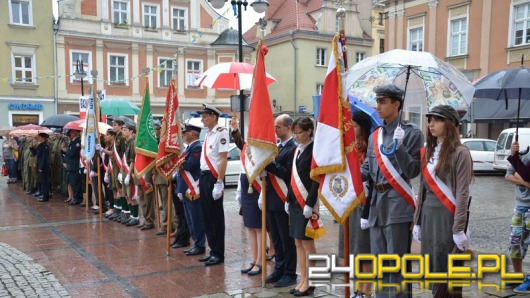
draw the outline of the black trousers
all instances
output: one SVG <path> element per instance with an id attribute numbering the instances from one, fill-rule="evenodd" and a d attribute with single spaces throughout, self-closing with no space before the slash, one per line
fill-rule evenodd
<path id="1" fill-rule="evenodd" d="M 274 270 L 290 277 L 296 277 L 297 256 L 295 243 L 293 238 L 289 234 L 289 215 L 284 211 L 275 211 L 267 210 L 267 228 L 270 233 L 275 250 L 275 268 Z"/>
<path id="2" fill-rule="evenodd" d="M 38 174 L 39 178 L 40 188 L 40 192 L 43 197 L 43 199 L 49 199 L 49 192 L 50 194 L 49 187 L 49 171 L 47 170 L 41 171 L 39 170 Z"/>
<path id="3" fill-rule="evenodd" d="M 186 245 L 190 243 L 190 233 L 186 219 L 184 211 L 183 203 L 172 190 L 171 194 L 176 216 L 178 219 L 178 224 L 174 243 L 178 243 L 181 244 Z"/>
<path id="4" fill-rule="evenodd" d="M 199 184 L 200 192 L 200 197 L 199 201 L 203 210 L 203 214 L 206 236 L 210 250 L 211 248 L 210 255 L 215 256 L 224 261 L 225 241 L 225 223 L 223 201 L 224 197 L 214 200 L 212 195 L 213 187 L 216 182 L 216 178 L 212 175 L 210 171 L 203 171 L 201 175 Z"/>

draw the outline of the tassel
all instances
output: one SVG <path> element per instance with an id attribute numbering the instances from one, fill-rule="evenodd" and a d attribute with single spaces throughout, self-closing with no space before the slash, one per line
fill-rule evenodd
<path id="1" fill-rule="evenodd" d="M 253 189 L 252 185 L 249 185 L 249 187 L 247 193 L 252 194 L 253 193 Z"/>

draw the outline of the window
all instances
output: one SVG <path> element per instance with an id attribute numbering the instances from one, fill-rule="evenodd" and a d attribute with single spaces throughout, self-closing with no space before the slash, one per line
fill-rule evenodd
<path id="1" fill-rule="evenodd" d="M 13 57 L 14 66 L 13 69 L 13 76 L 14 78 L 13 83 L 33 83 L 34 71 L 33 64 L 33 56 L 22 55 L 18 55 L 14 54 Z"/>
<path id="2" fill-rule="evenodd" d="M 10 15 L 12 24 L 25 25 L 31 25 L 32 21 L 31 12 L 31 2 L 27 0 L 10 0 L 9 5 L 10 3 Z"/>
<path id="3" fill-rule="evenodd" d="M 110 84 L 127 84 L 126 78 L 127 74 L 127 56 L 123 55 L 109 54 L 109 78 Z"/>
<path id="4" fill-rule="evenodd" d="M 173 25 L 172 27 L 174 31 L 185 31 L 186 29 L 186 10 L 181 8 L 173 8 Z"/>
<path id="5" fill-rule="evenodd" d="M 144 14 L 143 12 L 144 20 L 144 27 L 155 28 L 157 27 L 157 11 L 158 7 L 154 5 L 144 5 Z"/>
<path id="6" fill-rule="evenodd" d="M 483 142 L 479 141 L 469 141 L 464 144 L 469 150 L 478 151 L 484 151 L 484 149 Z"/>
<path id="7" fill-rule="evenodd" d="M 196 88 L 198 87 L 196 81 L 200 76 L 202 73 L 202 61 L 200 60 L 187 60 L 186 67 L 187 65 L 186 72 L 186 86 L 189 88 Z"/>
<path id="8" fill-rule="evenodd" d="M 113 1 L 113 20 L 115 24 L 128 24 L 128 2 L 117 1 Z"/>
<path id="9" fill-rule="evenodd" d="M 385 13 L 379 13 L 378 20 L 378 25 L 384 25 Z"/>
<path id="10" fill-rule="evenodd" d="M 419 127 L 421 127 L 422 120 L 421 107 L 415 106 L 417 107 L 410 107 L 408 108 L 409 116 L 409 121 L 415 124 Z"/>
<path id="11" fill-rule="evenodd" d="M 336 15 L 335 22 L 335 32 L 339 32 L 340 30 L 340 17 L 339 19 L 338 15 Z"/>
<path id="12" fill-rule="evenodd" d="M 322 48 L 317 48 L 317 54 L 316 61 L 316 65 L 321 66 L 326 66 L 326 49 Z"/>
<path id="13" fill-rule="evenodd" d="M 159 58 L 158 63 L 160 66 L 158 86 L 160 87 L 167 86 L 170 84 L 173 74 L 175 60 L 168 58 Z"/>
<path id="14" fill-rule="evenodd" d="M 356 62 L 359 62 L 365 59 L 365 53 L 363 52 L 356 52 Z"/>
<path id="15" fill-rule="evenodd" d="M 84 80 L 85 82 L 88 81 L 92 84 L 92 80 L 89 74 L 90 74 L 91 66 L 90 61 L 91 63 L 91 54 L 90 52 L 78 51 L 71 51 L 70 59 L 71 63 L 71 74 L 72 74 L 76 71 L 77 61 L 82 61 L 83 65 L 83 70 L 86 72 L 87 76 Z M 72 75 L 70 78 L 70 82 L 72 83 L 81 80 L 76 78 Z"/>
<path id="16" fill-rule="evenodd" d="M 384 45 L 385 41 L 385 39 L 379 39 L 379 53 L 384 53 L 385 51 Z"/>
<path id="17" fill-rule="evenodd" d="M 514 41 L 514 45 L 521 45 L 530 43 L 530 2 L 525 4 L 519 5 L 514 7 L 514 37 L 513 35 Z"/>
<path id="18" fill-rule="evenodd" d="M 418 28 L 413 28 L 409 29 L 409 50 L 414 51 L 423 51 L 423 27 L 416 27 Z"/>
<path id="19" fill-rule="evenodd" d="M 450 21 L 450 34 L 449 38 L 450 56 L 463 55 L 467 53 L 467 17 L 461 18 Z"/>
<path id="20" fill-rule="evenodd" d="M 237 147 L 232 149 L 229 152 L 228 159 L 233 160 L 239 160 L 240 158 L 240 151 Z"/>
<path id="21" fill-rule="evenodd" d="M 317 84 L 316 87 L 316 93 L 317 95 L 321 95 L 323 90 L 324 85 L 322 84 Z"/>

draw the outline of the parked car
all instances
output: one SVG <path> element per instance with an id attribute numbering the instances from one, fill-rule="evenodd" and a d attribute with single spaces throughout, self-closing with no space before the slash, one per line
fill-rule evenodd
<path id="1" fill-rule="evenodd" d="M 473 171 L 477 172 L 481 171 L 488 172 L 496 171 L 493 167 L 494 157 L 496 145 L 496 141 L 488 139 L 475 139 L 477 138 L 470 139 L 465 139 L 461 139 L 462 144 L 469 148 L 473 161 Z"/>
<path id="2" fill-rule="evenodd" d="M 510 128 L 502 131 L 499 136 L 497 142 L 493 166 L 495 170 L 506 172 L 508 167 L 509 163 L 507 159 L 511 152 L 511 145 L 515 140 L 515 128 Z M 529 145 L 530 147 L 530 128 L 519 128 L 518 132 L 519 138 L 520 150 L 526 150 Z"/>
<path id="3" fill-rule="evenodd" d="M 226 170 L 225 175 L 225 185 L 237 185 L 239 177 L 241 166 L 240 155 L 240 151 L 234 143 L 230 143 L 230 150 L 228 153 L 228 161 Z"/>

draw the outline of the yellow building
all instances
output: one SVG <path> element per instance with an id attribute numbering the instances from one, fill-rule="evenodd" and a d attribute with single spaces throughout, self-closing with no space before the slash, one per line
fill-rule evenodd
<path id="1" fill-rule="evenodd" d="M 55 114 L 54 88 L 53 39 L 52 2 L 37 0 L 6 0 L 0 2 L 0 17 L 1 21 L 0 32 L 2 39 L 0 46 L 0 110 L 3 114 L 0 118 L 0 125 L 12 125 L 17 126 L 30 123 L 39 124 L 47 117 Z"/>

